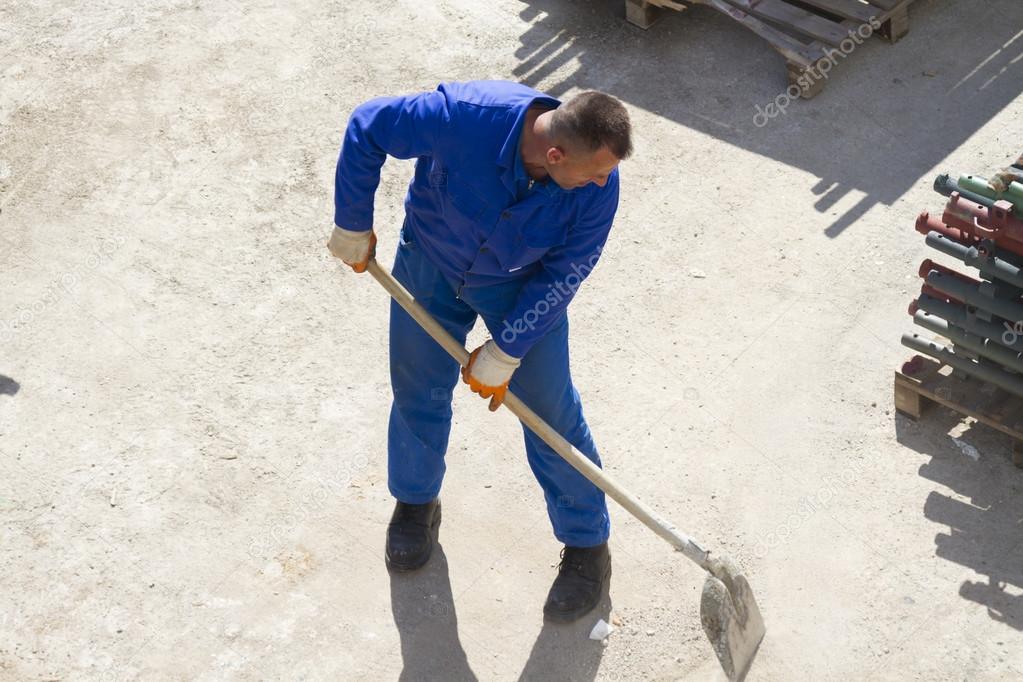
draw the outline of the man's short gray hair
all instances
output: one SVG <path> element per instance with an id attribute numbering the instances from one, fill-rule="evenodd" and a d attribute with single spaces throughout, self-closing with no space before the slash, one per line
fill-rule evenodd
<path id="1" fill-rule="evenodd" d="M 610 95 L 597 91 L 587 91 L 578 95 L 554 110 L 551 120 L 550 133 L 555 142 L 569 148 L 595 152 L 605 146 L 620 160 L 629 157 L 633 150 L 631 138 L 631 125 L 627 111 L 621 101 Z"/>

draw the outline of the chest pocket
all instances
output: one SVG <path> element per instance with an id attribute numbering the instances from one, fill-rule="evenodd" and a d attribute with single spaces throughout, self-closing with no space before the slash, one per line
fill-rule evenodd
<path id="1" fill-rule="evenodd" d="M 446 202 L 456 211 L 457 215 L 446 214 L 448 218 L 461 218 L 466 221 L 477 225 L 491 223 L 496 219 L 496 211 L 489 201 L 483 198 L 480 192 L 473 187 L 471 181 L 459 173 L 450 173 L 444 169 L 439 169 L 431 174 L 431 184 L 436 180 L 436 186 L 445 196 Z"/>
<path id="2" fill-rule="evenodd" d="M 565 244 L 567 233 L 567 226 L 550 211 L 539 210 L 531 211 L 516 210 L 522 206 L 516 206 L 501 213 L 497 226 L 488 241 L 504 270 L 513 271 L 526 267 L 538 261 L 553 248 Z"/>

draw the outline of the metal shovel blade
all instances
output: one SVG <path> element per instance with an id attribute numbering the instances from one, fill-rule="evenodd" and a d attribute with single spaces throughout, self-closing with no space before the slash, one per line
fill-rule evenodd
<path id="1" fill-rule="evenodd" d="M 728 557 L 715 557 L 709 560 L 707 568 L 710 572 L 704 584 L 701 601 L 701 622 L 723 669 L 729 680 L 736 681 L 744 679 L 765 633 L 765 625 L 749 584 L 737 566 Z"/>

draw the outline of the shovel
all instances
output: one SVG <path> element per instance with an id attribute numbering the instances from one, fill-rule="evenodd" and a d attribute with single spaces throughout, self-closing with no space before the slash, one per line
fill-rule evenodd
<path id="1" fill-rule="evenodd" d="M 584 476 L 676 549 L 708 572 L 701 598 L 701 623 L 729 680 L 744 679 L 765 632 L 763 620 L 749 584 L 737 565 L 725 556 L 714 556 L 624 489 L 610 476 L 583 455 L 509 390 L 502 404 Z M 372 257 L 366 268 L 405 311 L 411 316 L 464 368 L 469 363 L 469 354 L 414 298 L 394 277 Z"/>

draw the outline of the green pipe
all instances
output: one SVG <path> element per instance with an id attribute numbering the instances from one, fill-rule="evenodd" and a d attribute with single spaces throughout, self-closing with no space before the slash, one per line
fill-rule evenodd
<path id="1" fill-rule="evenodd" d="M 1023 217 L 1023 184 L 1016 182 L 1011 183 L 1005 192 L 998 192 L 991 188 L 986 179 L 973 175 L 961 175 L 957 184 L 963 190 L 977 194 L 993 201 L 1006 200 L 1013 204 L 1015 215 Z"/>
<path id="2" fill-rule="evenodd" d="M 944 196 L 948 197 L 954 192 L 959 192 L 963 198 L 983 206 L 990 209 L 994 202 L 988 197 L 962 189 L 956 181 L 952 180 L 949 174 L 945 173 L 937 176 L 933 186 L 934 190 Z"/>

